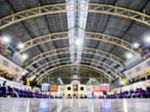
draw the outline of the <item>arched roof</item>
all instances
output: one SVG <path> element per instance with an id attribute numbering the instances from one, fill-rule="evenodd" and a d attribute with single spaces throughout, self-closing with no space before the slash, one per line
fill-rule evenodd
<path id="1" fill-rule="evenodd" d="M 72 12 L 72 10 L 67 9 L 67 0 L 11 0 L 0 0 L 0 30 L 1 34 L 5 35 L 6 34 L 11 36 L 14 42 L 16 47 L 21 42 L 25 44 L 25 48 L 21 50 L 17 49 L 19 53 L 25 53 L 29 55 L 29 58 L 23 63 L 23 67 L 27 68 L 31 74 L 35 70 L 39 70 L 40 66 L 42 66 L 46 63 L 54 60 L 58 60 L 65 57 L 69 62 L 70 52 L 70 48 L 69 31 L 73 29 L 80 30 L 84 30 L 85 34 L 84 43 L 84 49 L 81 56 L 81 61 L 84 61 L 84 58 L 88 58 L 90 61 L 89 65 L 93 66 L 94 60 L 97 60 L 106 64 L 112 67 L 116 71 L 121 74 L 123 74 L 123 72 L 126 68 L 125 64 L 126 58 L 126 53 L 131 53 L 135 56 L 140 55 L 140 51 L 144 44 L 143 36 L 150 31 L 150 1 L 148 0 L 98 0 L 88 0 L 88 10 L 80 10 L 78 9 L 74 10 L 74 13 L 78 14 L 86 12 L 87 14 L 86 20 L 86 24 L 84 29 L 79 26 L 70 29 L 69 22 L 69 18 L 68 13 Z M 78 2 L 76 3 L 71 3 L 70 7 L 75 5 L 79 7 L 87 4 Z M 133 43 L 139 43 L 141 48 L 134 48 Z M 106 73 L 107 71 L 102 64 L 101 67 Z M 63 51 L 57 49 L 64 49 L 67 48 L 69 50 Z M 49 51 L 54 51 L 50 52 L 55 56 L 49 56 L 51 55 Z M 37 59 L 42 59 L 38 62 Z M 113 74 L 109 73 L 110 75 L 115 76 Z"/>

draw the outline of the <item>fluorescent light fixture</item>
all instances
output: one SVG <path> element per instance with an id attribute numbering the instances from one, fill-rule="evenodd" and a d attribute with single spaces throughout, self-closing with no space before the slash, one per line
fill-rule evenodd
<path id="1" fill-rule="evenodd" d="M 131 59 L 133 56 L 133 54 L 131 53 L 126 53 L 126 57 L 127 59 Z"/>
<path id="2" fill-rule="evenodd" d="M 22 59 L 26 60 L 28 57 L 28 55 L 26 54 L 22 54 Z"/>
<path id="3" fill-rule="evenodd" d="M 2 42 L 5 44 L 12 42 L 11 41 L 10 37 L 8 36 L 3 36 L 2 38 Z"/>
<path id="4" fill-rule="evenodd" d="M 140 44 L 138 43 L 133 43 L 133 47 L 135 48 L 139 48 Z"/>
<path id="5" fill-rule="evenodd" d="M 23 49 L 25 45 L 23 43 L 19 43 L 17 47 L 20 49 Z"/>

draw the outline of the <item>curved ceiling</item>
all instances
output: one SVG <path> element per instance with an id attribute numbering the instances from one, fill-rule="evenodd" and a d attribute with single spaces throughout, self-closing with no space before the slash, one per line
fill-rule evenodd
<path id="1" fill-rule="evenodd" d="M 87 73 L 85 74 L 80 74 L 81 76 L 82 77 L 78 77 L 82 79 L 82 78 L 85 79 L 85 77 L 88 81 L 89 78 L 95 77 L 93 76 L 97 75 L 96 79 L 97 77 L 98 79 L 103 77 L 103 80 L 104 78 L 107 82 L 111 82 L 113 79 L 109 74 L 104 71 L 100 69 L 97 69 L 97 68 L 90 65 L 82 64 L 77 65 L 84 69 L 81 70 L 87 69 L 86 70 L 90 71 L 90 73 L 86 72 L 88 71 L 83 71 Z M 53 78 L 53 76 L 51 74 L 55 72 L 59 73 L 57 71 L 68 69 L 70 68 L 71 70 L 72 66 L 71 64 L 67 64 L 65 65 L 61 65 L 48 70 L 44 73 L 39 76 L 36 80 L 37 83 L 39 83 L 49 76 Z M 98 74 L 91 74 L 91 72 L 95 72 Z M 57 74 L 56 77 L 58 77 L 58 75 L 61 77 L 61 76 L 60 74 Z M 72 76 L 69 72 L 70 77 L 69 78 L 71 77 L 72 79 Z M 88 78 L 87 76 L 91 75 L 89 76 L 92 76 Z M 83 78 L 82 75 L 85 75 Z M 65 74 L 65 76 L 67 75 L 69 74 Z M 61 74 L 63 73 L 61 72 L 60 72 Z M 83 73 L 82 71 L 81 73 Z"/>
<path id="2" fill-rule="evenodd" d="M 70 77 L 72 77 L 71 72 L 70 72 L 72 67 L 73 67 L 72 65 L 68 64 L 66 65 L 59 66 L 52 68 L 54 69 L 49 70 L 45 73 L 44 73 L 39 77 L 36 79 L 36 83 L 39 84 L 43 82 L 45 82 L 45 79 L 48 83 L 48 79 L 51 83 L 52 82 L 54 81 L 56 84 L 56 82 L 60 83 L 58 81 L 58 77 L 61 77 L 64 83 L 70 83 Z M 110 83 L 112 80 L 112 78 L 106 75 L 110 75 L 106 73 L 104 73 L 104 72 L 93 67 L 85 64 L 81 64 L 79 65 L 81 68 L 81 73 L 83 73 L 78 75 L 80 76 L 81 74 L 81 77 L 77 78 L 81 81 L 81 83 L 85 83 L 91 79 L 89 78 L 96 78 L 99 82 L 100 83 L 107 83 L 105 82 Z M 85 82 L 82 82 L 83 80 Z M 49 79 L 50 77 L 50 81 Z M 65 80 L 66 79 L 68 80 Z"/>
<path id="3" fill-rule="evenodd" d="M 71 56 L 69 48 L 70 47 L 69 34 L 69 30 L 76 29 L 85 31 L 85 35 L 83 49 L 81 56 L 81 65 L 85 58 L 89 59 L 88 65 L 101 69 L 92 63 L 96 63 L 95 59 L 102 63 L 100 66 L 103 71 L 107 73 L 112 77 L 118 76 L 122 78 L 124 77 L 123 71 L 126 69 L 125 63 L 126 59 L 126 53 L 130 53 L 135 56 L 140 55 L 140 51 L 144 44 L 143 36 L 150 30 L 150 17 L 149 13 L 150 7 L 150 0 L 123 0 L 89 0 L 88 5 L 88 10 L 74 10 L 74 12 L 78 14 L 87 12 L 87 18 L 85 28 L 85 30 L 78 26 L 70 29 L 68 21 L 68 13 L 72 11 L 72 9 L 68 10 L 67 8 L 67 1 L 63 0 L 12 0 L 2 0 L 0 3 L 0 31 L 2 35 L 10 35 L 15 44 L 16 49 L 19 42 L 24 43 L 25 48 L 17 51 L 22 54 L 25 53 L 29 55 L 29 57 L 23 65 L 29 72 L 28 76 L 36 72 L 40 73 L 41 67 L 50 63 L 55 60 L 59 60 L 59 61 L 63 58 L 70 60 L 69 56 Z M 108 68 L 104 65 L 108 65 L 113 69 L 113 73 L 107 72 Z M 139 43 L 141 48 L 134 48 L 133 43 Z M 80 6 L 84 6 L 86 4 L 78 2 Z M 71 2 L 70 6 L 74 6 L 75 4 Z M 120 74 L 122 75 L 117 75 L 117 73 Z"/>

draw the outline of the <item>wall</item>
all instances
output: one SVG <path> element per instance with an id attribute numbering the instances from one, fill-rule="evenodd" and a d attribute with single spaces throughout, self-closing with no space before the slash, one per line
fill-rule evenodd
<path id="1" fill-rule="evenodd" d="M 143 62 L 128 70 L 123 73 L 128 77 L 128 79 L 136 78 L 139 77 L 137 78 L 146 77 L 147 76 L 147 72 L 150 68 L 150 59 L 146 60 Z"/>
<path id="2" fill-rule="evenodd" d="M 122 91 L 130 91 L 132 88 L 132 90 L 136 90 L 138 88 L 147 89 L 145 88 L 150 87 L 150 80 L 145 80 L 147 81 L 142 81 L 129 85 L 119 88 L 117 88 L 113 89 L 113 92 L 117 92 L 118 93 Z"/>
<path id="3" fill-rule="evenodd" d="M 9 74 L 13 74 L 18 76 L 18 78 L 19 78 L 24 70 L 24 69 L 17 65 L 12 62 L 6 58 L 1 55 L 0 56 L 0 68 L 1 70 L 5 70 L 9 72 Z"/>
<path id="4" fill-rule="evenodd" d="M 10 81 L 4 78 L 0 77 L 0 84 L 2 87 L 3 82 L 6 81 L 6 86 L 14 87 L 20 89 L 27 90 L 31 90 L 31 87 L 26 85 L 23 85 L 23 84 L 12 81 Z"/>

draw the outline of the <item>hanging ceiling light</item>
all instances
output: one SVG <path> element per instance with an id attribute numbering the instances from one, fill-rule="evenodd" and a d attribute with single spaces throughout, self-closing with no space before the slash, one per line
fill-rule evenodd
<path id="1" fill-rule="evenodd" d="M 23 49 L 25 45 L 23 43 L 19 43 L 17 47 L 20 49 Z"/>
<path id="2" fill-rule="evenodd" d="M 140 44 L 138 43 L 133 43 L 133 47 L 135 48 L 139 48 Z"/>
<path id="3" fill-rule="evenodd" d="M 25 60 L 29 57 L 28 56 L 27 54 L 22 54 L 22 59 Z"/>
<path id="4" fill-rule="evenodd" d="M 11 42 L 11 40 L 9 36 L 3 36 L 2 38 L 2 42 L 5 44 L 7 44 Z"/>
<path id="5" fill-rule="evenodd" d="M 77 38 L 75 42 L 76 46 L 81 47 L 82 47 L 82 44 L 83 42 L 81 38 L 78 38 L 78 40 Z"/>
<path id="6" fill-rule="evenodd" d="M 133 54 L 131 53 L 126 53 L 126 57 L 127 59 L 131 59 L 133 56 Z"/>

